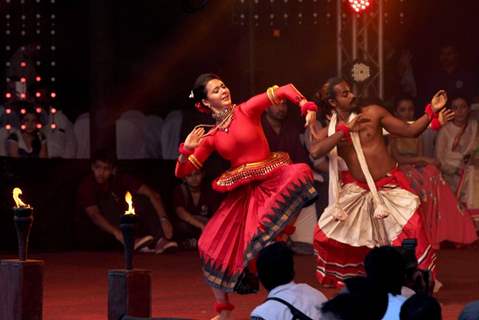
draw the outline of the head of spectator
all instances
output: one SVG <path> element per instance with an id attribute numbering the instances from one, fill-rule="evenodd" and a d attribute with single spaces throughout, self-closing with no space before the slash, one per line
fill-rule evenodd
<path id="1" fill-rule="evenodd" d="M 282 102 L 282 103 L 275 105 L 271 105 L 266 111 L 266 116 L 267 118 L 270 122 L 274 122 L 281 123 L 286 120 L 288 113 L 288 106 L 286 102 Z"/>
<path id="2" fill-rule="evenodd" d="M 358 276 L 349 278 L 344 281 L 345 285 L 344 292 L 354 296 L 356 301 L 362 302 L 357 306 L 358 310 L 362 314 L 362 318 L 369 319 L 382 319 L 387 309 L 388 303 L 388 297 L 386 293 L 376 289 L 374 285 L 371 284 L 369 278 Z"/>
<path id="3" fill-rule="evenodd" d="M 376 288 L 385 292 L 395 295 L 401 295 L 401 289 L 405 281 L 406 269 L 406 264 L 403 257 L 399 251 L 393 247 L 389 246 L 384 246 L 382 247 L 377 247 L 371 250 L 367 255 L 365 259 L 365 269 L 367 277 Z"/>
<path id="4" fill-rule="evenodd" d="M 98 150 L 94 155 L 91 160 L 91 167 L 96 183 L 100 184 L 104 184 L 108 182 L 111 177 L 113 176 L 116 170 L 116 159 L 115 155 L 111 152 L 107 150 Z"/>
<path id="5" fill-rule="evenodd" d="M 468 122 L 471 109 L 468 100 L 464 97 L 457 96 L 459 97 L 454 97 L 451 99 L 451 103 L 450 107 L 453 112 L 454 110 L 454 119 L 453 121 L 456 125 L 461 126 L 465 125 Z"/>
<path id="6" fill-rule="evenodd" d="M 447 43 L 448 44 L 443 44 L 440 49 L 439 56 L 439 60 L 442 70 L 450 74 L 457 70 L 457 69 L 459 65 L 459 53 L 457 49 L 453 44 Z"/>
<path id="7" fill-rule="evenodd" d="M 194 171 L 189 175 L 185 176 L 184 181 L 186 185 L 190 190 L 195 191 L 200 189 L 203 182 L 204 177 L 204 173 L 202 169 Z"/>
<path id="8" fill-rule="evenodd" d="M 458 319 L 459 320 L 479 320 L 479 300 L 477 300 L 467 304 L 462 311 Z"/>
<path id="9" fill-rule="evenodd" d="M 395 101 L 394 106 L 394 112 L 396 116 L 400 119 L 404 121 L 412 121 L 414 120 L 415 112 L 415 105 L 413 99 L 409 97 L 405 96 L 401 97 L 400 97 Z"/>
<path id="10" fill-rule="evenodd" d="M 277 287 L 283 285 L 290 283 L 294 278 L 294 268 L 293 253 L 284 242 L 276 242 L 261 250 L 257 258 L 257 269 L 259 280 L 268 292 Z"/>
<path id="11" fill-rule="evenodd" d="M 437 300 L 433 297 L 429 295 L 423 294 L 416 294 L 411 297 L 405 301 L 401 308 L 400 315 L 400 320 L 442 320 L 441 307 Z"/>

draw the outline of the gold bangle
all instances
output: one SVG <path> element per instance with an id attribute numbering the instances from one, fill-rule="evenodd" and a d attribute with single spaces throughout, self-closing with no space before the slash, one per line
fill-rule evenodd
<path id="1" fill-rule="evenodd" d="M 272 105 L 277 105 L 281 104 L 281 100 L 280 100 L 276 97 L 275 90 L 279 88 L 279 86 L 275 85 L 273 86 L 268 88 L 266 92 L 267 95 Z"/>
<path id="2" fill-rule="evenodd" d="M 194 167 L 198 170 L 202 168 L 203 164 L 192 154 L 193 155 L 188 156 L 188 160 L 192 163 Z"/>

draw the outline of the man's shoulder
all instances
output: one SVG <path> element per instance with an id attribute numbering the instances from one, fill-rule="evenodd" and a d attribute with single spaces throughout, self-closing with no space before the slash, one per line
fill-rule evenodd
<path id="1" fill-rule="evenodd" d="M 375 114 L 379 112 L 384 112 L 388 110 L 384 107 L 378 104 L 368 104 L 366 105 L 361 107 L 360 110 L 362 114 L 368 113 L 372 113 Z"/>

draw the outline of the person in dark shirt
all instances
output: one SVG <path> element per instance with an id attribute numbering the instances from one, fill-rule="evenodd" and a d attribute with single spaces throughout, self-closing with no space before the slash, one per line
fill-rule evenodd
<path id="1" fill-rule="evenodd" d="M 204 182 L 204 173 L 201 169 L 185 177 L 182 184 L 177 186 L 174 192 L 174 205 L 178 220 L 175 226 L 178 234 L 176 238 L 183 239 L 184 247 L 195 247 L 198 239 L 208 220 L 219 206 L 220 196 L 210 188 L 208 184 Z"/>
<path id="2" fill-rule="evenodd" d="M 114 157 L 107 152 L 101 150 L 92 160 L 91 168 L 93 172 L 83 180 L 79 188 L 78 195 L 78 201 L 80 206 L 86 213 L 94 224 L 104 231 L 108 233 L 121 243 L 123 243 L 123 236 L 119 226 L 120 218 L 126 208 L 126 204 L 124 200 L 125 193 L 128 191 L 135 195 L 141 195 L 148 199 L 157 215 L 158 219 L 152 219 L 147 211 L 137 207 L 138 215 L 140 222 L 140 233 L 144 236 L 137 239 L 135 243 L 135 249 L 140 249 L 156 238 L 155 253 L 161 253 L 168 249 L 177 247 L 177 243 L 171 240 L 173 236 L 173 228 L 162 203 L 160 195 L 134 177 L 118 172 L 116 166 Z M 135 201 L 137 205 L 142 201 Z"/>

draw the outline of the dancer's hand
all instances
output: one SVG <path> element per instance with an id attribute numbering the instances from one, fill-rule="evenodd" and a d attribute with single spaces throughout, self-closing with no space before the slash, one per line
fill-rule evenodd
<path id="1" fill-rule="evenodd" d="M 455 115 L 454 111 L 448 109 L 444 109 L 439 112 L 438 119 L 441 125 L 442 126 L 448 122 L 453 120 Z"/>
<path id="2" fill-rule="evenodd" d="M 201 140 L 205 133 L 205 129 L 201 127 L 195 129 L 194 128 L 190 134 L 189 134 L 185 140 L 184 145 L 185 148 L 193 150 L 194 149 L 198 146 Z"/>
<path id="3" fill-rule="evenodd" d="M 316 123 L 316 112 L 314 111 L 307 111 L 307 113 L 305 119 L 305 127 L 309 127 L 314 123 Z"/>
<path id="4" fill-rule="evenodd" d="M 433 97 L 431 101 L 431 105 L 434 112 L 438 112 L 446 105 L 447 99 L 447 92 L 444 90 L 439 90 Z"/>

